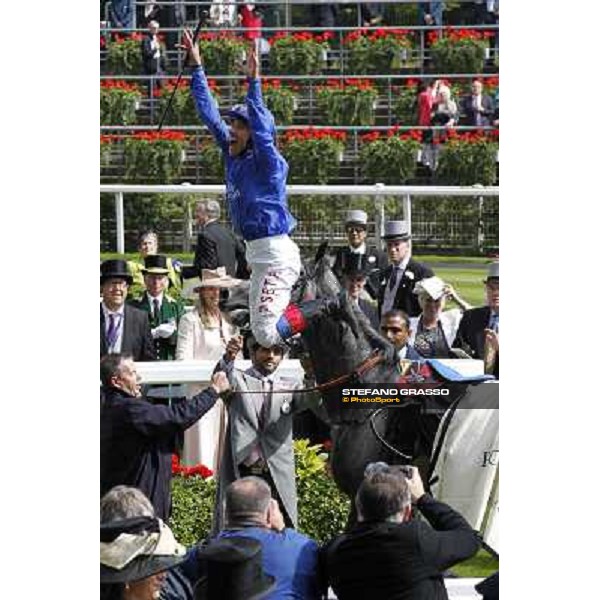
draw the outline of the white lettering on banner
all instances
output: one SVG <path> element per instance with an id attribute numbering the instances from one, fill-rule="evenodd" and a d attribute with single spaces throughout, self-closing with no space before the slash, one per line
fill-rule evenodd
<path id="1" fill-rule="evenodd" d="M 345 396 L 351 395 L 374 396 L 420 396 L 446 396 L 450 394 L 450 390 L 443 388 L 428 388 L 422 389 L 408 388 L 410 389 L 403 388 L 399 390 L 394 388 L 384 388 L 380 389 L 376 388 L 372 389 L 367 388 L 363 389 L 349 388 L 344 388 L 341 393 Z"/>

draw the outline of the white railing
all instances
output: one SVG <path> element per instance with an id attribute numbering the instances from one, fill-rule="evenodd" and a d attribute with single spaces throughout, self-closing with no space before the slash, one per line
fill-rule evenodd
<path id="1" fill-rule="evenodd" d="M 376 241 L 380 245 L 385 217 L 385 197 L 402 197 L 404 219 L 408 222 L 409 231 L 411 231 L 411 196 L 430 196 L 479 197 L 482 204 L 485 196 L 499 196 L 499 186 L 388 186 L 380 183 L 372 185 L 290 185 L 286 187 L 288 196 L 295 195 L 373 196 L 376 213 Z M 117 230 L 117 253 L 125 253 L 124 202 L 124 194 L 146 193 L 199 194 L 225 194 L 225 185 L 194 185 L 190 184 L 170 185 L 134 185 L 106 184 L 100 186 L 100 193 L 113 193 L 115 197 L 115 210 Z"/>
<path id="2" fill-rule="evenodd" d="M 160 384 L 209 383 L 218 360 L 187 360 L 185 361 L 171 361 L 137 362 L 136 367 L 144 384 Z M 475 359 L 444 359 L 439 361 L 466 376 L 483 375 L 483 361 Z M 302 379 L 304 372 L 300 361 L 295 359 L 285 359 L 278 368 L 278 374 L 284 378 L 295 379 Z M 248 360 L 236 360 L 235 368 L 243 370 L 249 369 L 252 363 Z"/>

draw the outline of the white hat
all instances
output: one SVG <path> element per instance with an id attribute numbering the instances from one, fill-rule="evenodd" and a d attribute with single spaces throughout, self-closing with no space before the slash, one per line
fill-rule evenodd
<path id="1" fill-rule="evenodd" d="M 438 276 L 434 276 L 418 281 L 415 285 L 413 292 L 418 295 L 426 293 L 435 301 L 436 301 L 444 296 L 444 289 L 446 284 Z"/>
<path id="2" fill-rule="evenodd" d="M 205 287 L 213 287 L 223 289 L 228 289 L 236 286 L 242 283 L 242 280 L 234 278 L 226 274 L 225 267 L 218 267 L 215 269 L 202 269 L 202 278 L 196 277 L 187 281 L 182 292 L 183 296 L 187 298 L 193 298 L 195 293 Z"/>

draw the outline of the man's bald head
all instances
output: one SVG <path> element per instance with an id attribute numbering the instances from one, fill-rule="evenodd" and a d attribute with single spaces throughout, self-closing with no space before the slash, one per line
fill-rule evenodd
<path id="1" fill-rule="evenodd" d="M 269 485 L 261 478 L 251 476 L 239 479 L 230 484 L 226 490 L 226 519 L 229 523 L 246 520 L 265 520 L 267 510 L 271 500 L 271 491 Z"/>

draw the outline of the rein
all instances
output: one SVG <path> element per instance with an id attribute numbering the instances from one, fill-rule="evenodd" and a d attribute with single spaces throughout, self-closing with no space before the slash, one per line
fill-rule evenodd
<path id="1" fill-rule="evenodd" d="M 292 390 L 295 393 L 309 393 L 317 391 L 324 391 L 344 383 L 355 377 L 359 377 L 385 360 L 385 356 L 376 350 L 357 366 L 352 372 L 348 373 L 314 386 L 305 388 L 298 388 L 293 390 L 285 389 L 273 389 L 270 394 L 283 393 L 289 394 Z M 245 391 L 244 394 L 259 393 L 264 393 L 260 392 Z"/>

